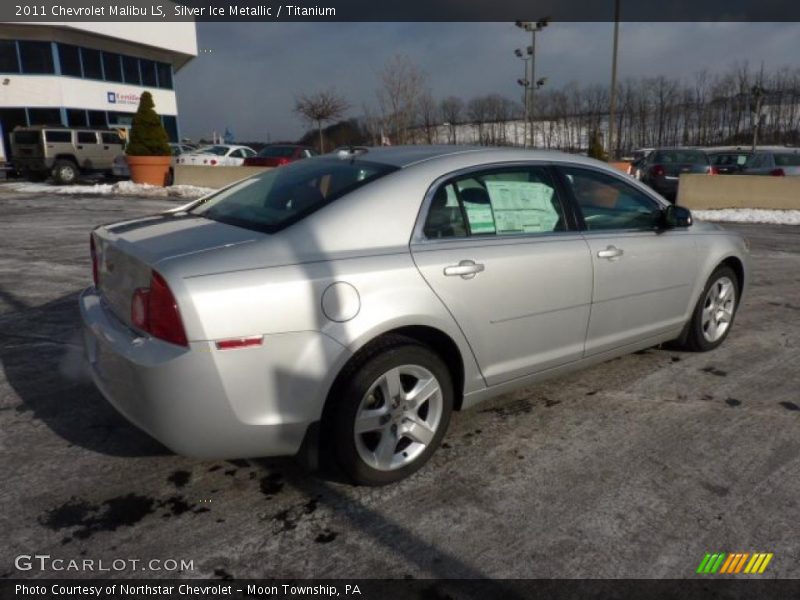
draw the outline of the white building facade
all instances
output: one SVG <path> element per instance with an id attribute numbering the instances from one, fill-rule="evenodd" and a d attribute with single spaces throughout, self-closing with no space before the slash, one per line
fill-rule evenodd
<path id="1" fill-rule="evenodd" d="M 46 23 L 0 23 L 0 122 L 7 151 L 9 147 L 9 133 L 18 125 L 64 125 L 74 127 L 102 127 L 129 126 L 143 90 L 152 93 L 156 109 L 172 141 L 179 140 L 178 114 L 174 74 L 197 54 L 195 22 L 148 23 L 80 23 L 50 22 Z"/>

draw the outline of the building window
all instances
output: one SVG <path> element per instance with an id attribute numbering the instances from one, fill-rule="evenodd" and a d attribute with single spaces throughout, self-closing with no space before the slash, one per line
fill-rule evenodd
<path id="1" fill-rule="evenodd" d="M 105 128 L 108 126 L 106 118 L 106 115 L 104 111 L 98 111 L 90 110 L 88 112 L 89 122 L 89 126 L 94 127 Z"/>
<path id="2" fill-rule="evenodd" d="M 62 75 L 78 77 L 82 77 L 80 54 L 80 49 L 76 46 L 58 43 L 58 47 L 60 67 Z"/>
<path id="3" fill-rule="evenodd" d="M 16 42 L 12 40 L 0 40 L 0 72 L 5 73 L 20 73 Z"/>
<path id="4" fill-rule="evenodd" d="M 172 89 L 173 87 L 172 74 L 171 65 L 166 63 L 157 62 L 158 83 L 158 87 L 166 89 Z"/>
<path id="5" fill-rule="evenodd" d="M 88 121 L 86 111 L 82 109 L 67 109 L 67 115 L 68 125 L 71 127 L 88 127 Z"/>
<path id="6" fill-rule="evenodd" d="M 157 87 L 157 82 L 156 65 L 154 61 L 144 59 L 140 59 L 140 64 L 142 80 L 142 85 L 150 87 Z"/>
<path id="7" fill-rule="evenodd" d="M 60 109 L 38 108 L 29 108 L 28 113 L 29 125 L 63 125 Z"/>
<path id="8" fill-rule="evenodd" d="M 81 48 L 81 57 L 83 68 L 83 78 L 103 80 L 103 75 L 100 51 L 86 48 Z"/>
<path id="9" fill-rule="evenodd" d="M 102 53 L 103 61 L 103 67 L 105 79 L 106 81 L 119 82 L 123 82 L 120 56 L 117 54 L 104 52 Z"/>
<path id="10" fill-rule="evenodd" d="M 139 59 L 129 56 L 123 56 L 122 58 L 123 72 L 125 83 L 139 85 L 141 85 L 141 78 L 139 70 Z"/>
<path id="11" fill-rule="evenodd" d="M 167 132 L 170 142 L 176 143 L 179 141 L 178 136 L 177 124 L 177 120 L 175 116 L 162 116 L 162 121 L 165 128 Z"/>
<path id="12" fill-rule="evenodd" d="M 51 44 L 50 42 L 26 41 L 19 41 L 19 47 L 22 71 L 23 73 L 38 74 L 51 74 L 55 73 Z"/>

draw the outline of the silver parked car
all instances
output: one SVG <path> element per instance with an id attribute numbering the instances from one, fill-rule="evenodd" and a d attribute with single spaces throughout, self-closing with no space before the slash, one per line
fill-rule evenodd
<path id="1" fill-rule="evenodd" d="M 546 378 L 671 340 L 700 351 L 713 349 L 727 337 L 748 279 L 748 249 L 742 237 L 711 224 L 693 223 L 689 210 L 668 203 L 645 186 L 597 161 L 559 153 L 429 146 L 373 149 L 357 154 L 316 157 L 271 170 L 168 213 L 96 228 L 91 236 L 95 284 L 80 296 L 87 359 L 97 387 L 128 419 L 177 452 L 197 457 L 226 458 L 304 454 L 313 450 L 334 459 L 355 482 L 381 485 L 403 478 L 422 466 L 442 441 L 452 411 Z"/>
<path id="2" fill-rule="evenodd" d="M 789 176 L 800 176 L 800 152 L 796 149 L 787 149 L 783 150 L 759 150 L 753 154 L 741 170 L 741 174 L 750 175 Z"/>

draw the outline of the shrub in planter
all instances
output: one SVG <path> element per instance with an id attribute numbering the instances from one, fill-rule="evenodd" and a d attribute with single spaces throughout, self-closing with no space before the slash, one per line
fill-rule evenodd
<path id="1" fill-rule="evenodd" d="M 132 180 L 137 183 L 145 183 L 153 185 L 164 186 L 168 180 L 171 158 L 171 152 L 168 135 L 154 109 L 154 104 L 150 92 L 142 92 L 138 108 L 134 116 L 126 152 Z"/>

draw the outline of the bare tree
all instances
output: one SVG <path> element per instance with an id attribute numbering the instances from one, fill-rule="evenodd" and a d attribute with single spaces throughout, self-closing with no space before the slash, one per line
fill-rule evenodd
<path id="1" fill-rule="evenodd" d="M 450 143 L 457 144 L 457 127 L 463 117 L 464 107 L 464 103 L 459 97 L 451 96 L 442 100 L 440 106 L 441 115 L 444 123 L 448 125 L 450 132 Z"/>
<path id="2" fill-rule="evenodd" d="M 412 124 L 417 105 L 422 94 L 427 77 L 426 73 L 406 56 L 397 54 L 388 61 L 380 75 L 381 86 L 377 93 L 378 99 L 384 113 L 391 124 L 396 143 L 405 144 L 409 129 Z"/>
<path id="3" fill-rule="evenodd" d="M 428 144 L 433 144 L 439 120 L 439 111 L 435 99 L 430 91 L 427 91 L 420 96 L 418 105 L 419 123 L 424 130 L 426 140 Z"/>
<path id="4" fill-rule="evenodd" d="M 324 154 L 324 147 L 322 127 L 322 123 L 339 119 L 350 107 L 347 101 L 332 90 L 320 91 L 313 94 L 301 94 L 296 97 L 295 102 L 294 112 L 318 128 L 320 152 Z"/>

